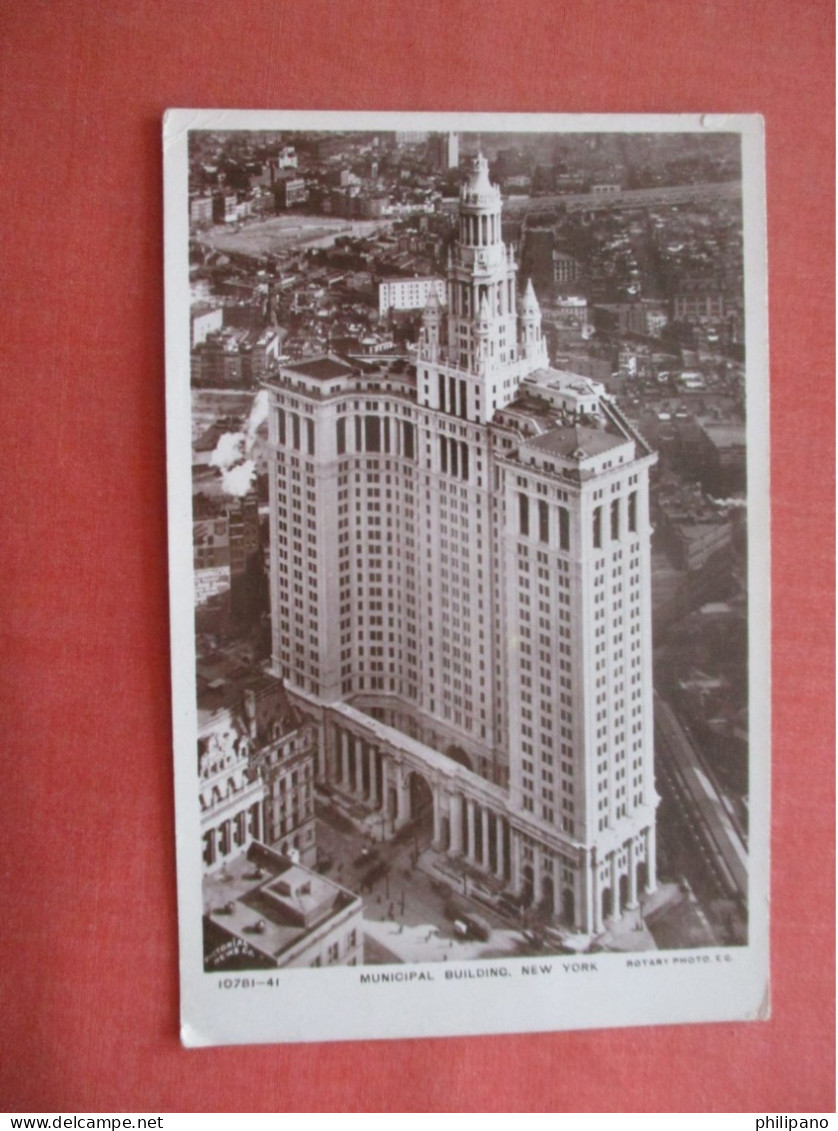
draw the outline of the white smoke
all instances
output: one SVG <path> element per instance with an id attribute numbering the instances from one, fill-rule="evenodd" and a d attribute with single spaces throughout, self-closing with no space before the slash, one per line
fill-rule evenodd
<path id="1" fill-rule="evenodd" d="M 246 449 L 247 438 L 245 433 L 241 432 L 222 434 L 210 459 L 210 464 L 224 471 L 246 458 Z"/>
<path id="2" fill-rule="evenodd" d="M 222 487 L 225 494 L 241 498 L 251 489 L 256 471 L 256 463 L 252 457 L 258 428 L 268 417 L 268 390 L 262 390 L 254 398 L 244 430 L 222 434 L 210 459 L 210 463 L 221 471 Z"/>
<path id="3" fill-rule="evenodd" d="M 226 494 L 238 497 L 244 496 L 251 487 L 256 468 L 255 461 L 248 459 L 243 462 L 222 471 L 222 488 Z"/>
<path id="4" fill-rule="evenodd" d="M 263 389 L 255 396 L 246 427 L 246 435 L 248 444 L 252 448 L 259 426 L 267 420 L 269 403 L 268 398 L 268 391 Z"/>

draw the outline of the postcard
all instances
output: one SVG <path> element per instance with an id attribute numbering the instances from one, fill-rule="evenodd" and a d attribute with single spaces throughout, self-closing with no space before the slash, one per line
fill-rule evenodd
<path id="1" fill-rule="evenodd" d="M 768 913 L 770 702 L 767 274 L 763 127 L 760 117 L 351 113 L 171 110 L 164 121 L 166 337 L 172 669 L 183 1041 L 187 1046 L 534 1031 L 767 1018 L 769 1011 Z"/>

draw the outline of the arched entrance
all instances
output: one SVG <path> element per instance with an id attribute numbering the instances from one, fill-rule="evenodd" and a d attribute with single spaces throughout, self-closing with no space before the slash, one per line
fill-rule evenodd
<path id="1" fill-rule="evenodd" d="M 533 867 L 528 864 L 523 866 L 521 874 L 522 882 L 520 898 L 522 907 L 531 907 L 533 900 Z"/>
<path id="2" fill-rule="evenodd" d="M 575 897 L 572 888 L 565 888 L 562 893 L 562 921 L 569 926 L 573 926 L 575 922 Z"/>
<path id="3" fill-rule="evenodd" d="M 619 910 L 625 910 L 629 902 L 629 885 L 628 876 L 621 874 L 619 882 Z"/>
<path id="4" fill-rule="evenodd" d="M 473 770 L 472 762 L 467 753 L 460 747 L 456 745 L 451 745 L 446 749 L 445 753 L 448 758 L 470 770 Z"/>
<path id="5" fill-rule="evenodd" d="M 429 785 L 422 775 L 415 771 L 411 771 L 408 782 L 410 799 L 410 816 L 412 820 L 419 820 L 428 814 L 432 815 L 433 803 L 433 795 Z"/>
<path id="6" fill-rule="evenodd" d="M 416 771 L 411 771 L 408 780 L 408 786 L 410 810 L 410 821 L 413 827 L 414 842 L 416 852 L 422 851 L 430 841 L 433 835 L 433 794 L 430 786 L 423 776 Z"/>
<path id="7" fill-rule="evenodd" d="M 637 881 L 637 892 L 645 892 L 648 881 L 648 871 L 646 862 L 644 861 L 638 863 L 636 871 Z"/>
<path id="8" fill-rule="evenodd" d="M 549 876 L 542 877 L 542 889 L 540 907 L 541 911 L 547 916 L 552 917 L 555 910 L 555 897 L 553 879 Z"/>
<path id="9" fill-rule="evenodd" d="M 602 917 L 604 920 L 610 918 L 613 912 L 613 894 L 611 888 L 610 887 L 603 889 L 602 896 Z"/>

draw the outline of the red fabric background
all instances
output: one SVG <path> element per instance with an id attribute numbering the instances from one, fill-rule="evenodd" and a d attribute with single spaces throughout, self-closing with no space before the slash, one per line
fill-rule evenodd
<path id="1" fill-rule="evenodd" d="M 0 18 L 4 237 L 2 244 L 2 578 L 3 893 L 2 1022 L 6 1037 L 0 1084 L 5 1110 L 346 1111 L 831 1110 L 833 1101 L 833 407 L 833 12 L 829 0 L 602 0 L 583 5 L 521 0 L 278 3 L 274 0 L 107 0 L 36 0 L 6 5 Z M 773 1017 L 771 1022 L 508 1037 L 184 1051 L 179 1047 L 167 603 L 162 284 L 161 115 L 168 106 L 569 111 L 761 111 L 767 126 L 772 384 L 774 649 L 773 854 Z"/>

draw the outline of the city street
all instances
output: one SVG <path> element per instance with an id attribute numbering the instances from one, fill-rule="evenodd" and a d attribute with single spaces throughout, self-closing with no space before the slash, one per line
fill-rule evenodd
<path id="1" fill-rule="evenodd" d="M 455 887 L 455 877 L 447 883 L 433 874 L 436 854 L 427 847 L 429 828 L 417 827 L 416 837 L 373 844 L 370 838 L 357 831 L 339 831 L 331 821 L 319 817 L 317 824 L 317 840 L 320 856 L 333 859 L 328 875 L 337 882 L 360 894 L 364 903 L 365 956 L 367 963 L 422 962 L 526 956 L 535 952 L 529 947 L 520 928 L 514 928 L 481 904 L 474 903 L 474 910 L 491 928 L 490 940 L 455 938 L 454 922 L 445 915 L 445 903 L 454 894 L 463 896 L 462 882 Z M 361 881 L 376 857 L 390 870 L 373 882 L 370 891 L 359 892 Z M 355 863 L 364 849 L 370 850 L 369 858 L 357 867 Z"/>

